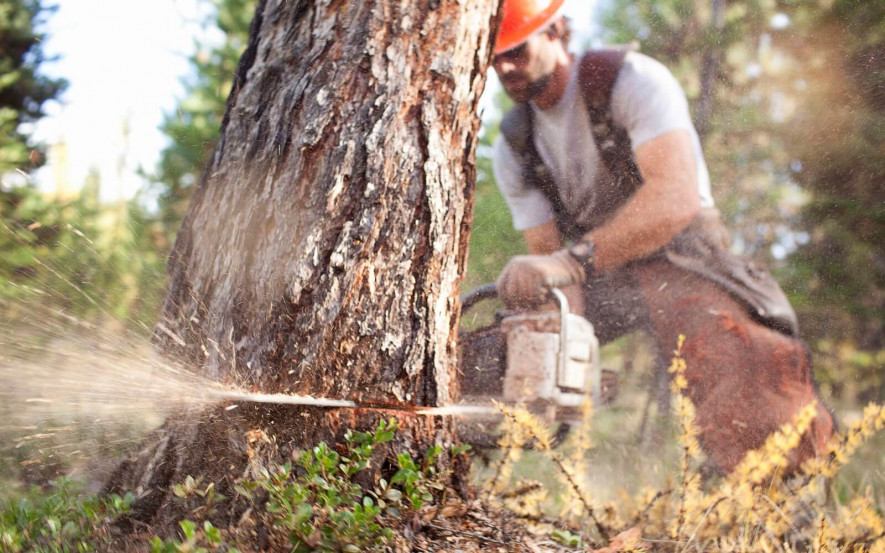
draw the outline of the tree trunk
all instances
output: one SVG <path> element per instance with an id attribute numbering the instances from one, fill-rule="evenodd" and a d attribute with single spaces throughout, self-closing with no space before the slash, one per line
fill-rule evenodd
<path id="1" fill-rule="evenodd" d="M 172 278 L 156 334 L 160 350 L 214 379 L 254 390 L 353 400 L 394 409 L 450 403 L 456 397 L 455 364 L 458 282 L 465 268 L 474 180 L 474 157 L 479 128 L 478 100 L 484 86 L 497 1 L 474 0 L 372 1 L 365 2 L 260 0 L 223 120 L 220 140 L 179 232 L 168 266 Z M 197 472 L 222 480 L 243 469 L 247 455 L 246 433 L 257 427 L 272 432 L 288 428 L 280 440 L 295 448 L 334 438 L 349 427 L 374 424 L 384 411 L 243 408 L 171 418 L 140 455 L 123 464 L 111 482 L 111 488 L 138 487 L 153 499 L 142 501 L 143 518 L 152 518 L 169 506 L 170 486 Z M 452 440 L 451 424 L 441 420 L 404 417 L 410 425 L 403 438 L 412 448 Z"/>

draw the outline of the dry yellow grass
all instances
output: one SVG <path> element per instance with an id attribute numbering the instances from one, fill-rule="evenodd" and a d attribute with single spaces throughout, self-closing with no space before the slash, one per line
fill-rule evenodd
<path id="1" fill-rule="evenodd" d="M 669 481 L 674 483 L 657 490 L 647 488 L 635 494 L 622 493 L 619 501 L 604 504 L 594 500 L 583 476 L 587 474 L 586 453 L 592 446 L 589 427 L 592 408 L 588 401 L 583 427 L 572 436 L 572 455 L 565 455 L 550 448 L 550 430 L 524 409 L 500 407 L 505 416 L 501 446 L 503 451 L 487 490 L 491 497 L 532 521 L 545 520 L 540 505 L 554 491 L 542 485 L 522 485 L 526 493 L 517 493 L 506 485 L 524 444 L 531 440 L 535 449 L 549 460 L 562 482 L 560 499 L 562 522 L 604 542 L 629 529 L 639 529 L 632 544 L 620 545 L 621 550 L 690 551 L 854 552 L 858 551 L 885 552 L 885 523 L 869 489 L 841 503 L 827 496 L 827 484 L 865 442 L 885 426 L 885 408 L 871 403 L 864 411 L 863 416 L 832 439 L 825 454 L 805 462 L 796 474 L 784 477 L 790 454 L 814 419 L 816 404 L 806 406 L 754 451 L 750 451 L 731 474 L 715 481 L 704 481 L 699 470 L 703 458 L 694 422 L 695 408 L 685 394 L 686 385 L 680 339 L 670 367 L 675 416 L 679 430 L 678 441 L 680 447 L 679 472 Z"/>

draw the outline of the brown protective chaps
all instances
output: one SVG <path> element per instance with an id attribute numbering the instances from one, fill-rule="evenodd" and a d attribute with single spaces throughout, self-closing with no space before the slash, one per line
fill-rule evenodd
<path id="1" fill-rule="evenodd" d="M 822 451 L 833 430 L 833 422 L 829 413 L 818 400 L 812 382 L 810 356 L 803 342 L 755 322 L 734 299 L 715 284 L 664 261 L 654 261 L 636 267 L 637 275 L 645 292 L 653 333 L 660 347 L 675 348 L 680 333 L 686 336 L 683 352 L 687 367 L 688 395 L 697 408 L 697 421 L 703 444 L 714 463 L 727 473 L 734 469 L 747 451 L 761 446 L 768 435 L 790 420 L 801 408 L 813 402 L 817 405 L 818 415 L 791 460 L 793 469 L 805 459 Z"/>
<path id="2" fill-rule="evenodd" d="M 834 430 L 832 417 L 818 399 L 812 381 L 810 355 L 800 340 L 764 324 L 748 310 L 746 301 L 741 301 L 717 282 L 676 264 L 661 254 L 630 264 L 622 269 L 590 280 L 585 287 L 586 316 L 593 324 L 601 341 L 605 343 L 631 330 L 645 329 L 654 336 L 659 348 L 666 353 L 675 350 L 680 333 L 686 337 L 682 353 L 687 365 L 688 395 L 695 405 L 702 444 L 713 462 L 724 472 L 732 471 L 747 451 L 761 446 L 768 435 L 790 420 L 802 407 L 816 402 L 818 415 L 791 458 L 791 470 L 805 459 L 821 451 Z"/>

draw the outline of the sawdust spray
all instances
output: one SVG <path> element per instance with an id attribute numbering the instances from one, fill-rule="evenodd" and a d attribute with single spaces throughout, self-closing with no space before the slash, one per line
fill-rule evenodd
<path id="1" fill-rule="evenodd" d="M 224 394 L 235 395 L 233 391 L 172 363 L 155 352 L 146 332 L 129 332 L 114 323 L 105 325 L 79 320 L 55 308 L 33 302 L 20 306 L 3 305 L 5 312 L 26 308 L 28 315 L 6 318 L 0 326 L 0 496 L 5 480 L 16 481 L 16 472 L 23 472 L 26 481 L 35 482 L 69 472 L 93 472 L 135 446 L 145 433 L 160 425 L 170 411 L 201 406 L 222 399 Z"/>

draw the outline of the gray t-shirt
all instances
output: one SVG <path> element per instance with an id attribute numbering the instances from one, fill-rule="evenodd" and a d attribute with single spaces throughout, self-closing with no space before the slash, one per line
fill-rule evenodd
<path id="1" fill-rule="evenodd" d="M 551 172 L 566 210 L 576 215 L 577 223 L 586 225 L 593 210 L 597 188 L 613 180 L 600 157 L 591 132 L 589 116 L 579 89 L 578 76 L 579 63 L 576 62 L 562 99 L 548 110 L 541 110 L 532 104 L 535 144 L 542 159 Z M 690 133 L 697 168 L 698 192 L 703 207 L 713 207 L 709 176 L 699 139 L 691 119 L 687 101 L 682 88 L 666 67 L 645 55 L 632 52 L 627 55 L 613 87 L 611 107 L 614 123 L 628 132 L 634 153 L 641 144 L 672 130 L 683 129 Z M 510 209 L 515 229 L 521 231 L 549 222 L 554 218 L 553 209 L 543 192 L 524 183 L 516 156 L 501 134 L 493 144 L 493 169 L 497 184 Z"/>

